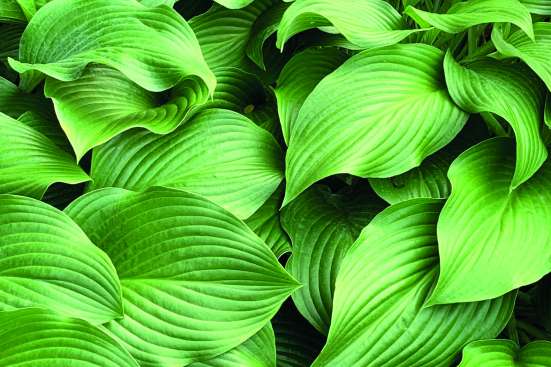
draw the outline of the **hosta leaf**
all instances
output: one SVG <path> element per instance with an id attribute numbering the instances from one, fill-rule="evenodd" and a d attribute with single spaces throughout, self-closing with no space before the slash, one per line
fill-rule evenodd
<path id="1" fill-rule="evenodd" d="M 74 158 L 57 146 L 46 136 L 21 122 L 0 113 L 0 153 L 0 193 L 12 193 L 41 198 L 47 188 L 54 182 L 61 182 L 73 184 L 89 181 L 88 175 L 75 163 Z"/>
<path id="2" fill-rule="evenodd" d="M 309 29 L 321 27 L 332 26 L 337 33 L 341 33 L 347 40 L 360 47 L 366 49 L 391 45 L 399 42 L 417 30 L 405 29 L 400 15 L 390 4 L 383 0 L 342 0 L 338 2 L 330 0 L 301 0 L 294 2 L 285 12 L 279 26 L 277 37 L 277 45 L 280 49 L 294 35 Z"/>
<path id="3" fill-rule="evenodd" d="M 290 132 L 286 163 L 287 190 L 285 201 L 289 202 L 314 182 L 336 173 L 347 173 L 358 176 L 375 178 L 388 177 L 400 174 L 420 165 L 423 159 L 448 144 L 464 125 L 469 116 L 452 102 L 443 84 L 442 65 L 443 55 L 441 51 L 431 46 L 420 44 L 403 44 L 362 52 L 352 57 L 336 70 L 323 79 L 306 99 Z"/>
<path id="4" fill-rule="evenodd" d="M 546 15 L 551 15 L 551 1 L 547 0 L 520 0 L 529 10 L 532 13 Z"/>
<path id="5" fill-rule="evenodd" d="M 276 192 L 252 215 L 245 221 L 248 226 L 269 246 L 278 258 L 282 255 L 291 251 L 290 241 L 282 227 L 280 220 L 280 213 L 279 209 L 283 198 L 283 186 L 280 186 Z"/>
<path id="6" fill-rule="evenodd" d="M 117 274 L 110 260 L 105 253 L 96 247 L 84 233 L 67 215 L 48 205 L 34 199 L 11 195 L 0 195 L 0 311 L 8 311 L 16 308 L 45 307 L 54 310 L 59 313 L 84 319 L 97 324 L 106 322 L 122 315 L 121 290 Z"/>
<path id="7" fill-rule="evenodd" d="M 447 52 L 444 62 L 444 69 L 449 92 L 455 102 L 463 109 L 471 113 L 491 112 L 507 120 L 514 130 L 517 143 L 515 174 L 510 185 L 514 189 L 530 178 L 544 162 L 547 156 L 547 151 L 540 135 L 540 126 L 543 119 L 542 113 L 545 99 L 544 87 L 530 70 L 518 64 L 508 64 L 487 58 L 462 66 L 454 60 L 452 54 Z"/>
<path id="8" fill-rule="evenodd" d="M 450 195 L 451 187 L 447 175 L 448 169 L 453 159 L 453 154 L 442 150 L 424 160 L 420 166 L 400 175 L 388 178 L 370 179 L 369 181 L 372 187 L 378 195 L 389 203 L 394 204 L 411 199 L 418 198 L 440 198 L 445 199 Z"/>
<path id="9" fill-rule="evenodd" d="M 123 343 L 139 362 L 148 365 L 180 365 L 212 358 L 237 346 L 256 333 L 269 321 L 284 300 L 297 286 L 296 281 L 286 273 L 268 247 L 241 221 L 220 207 L 202 197 L 182 191 L 158 188 L 139 193 L 113 188 L 92 192 L 79 198 L 65 210 L 96 243 L 110 255 L 121 280 L 125 313 L 124 319 L 114 321 L 106 325 L 106 329 Z"/>
<path id="10" fill-rule="evenodd" d="M 492 40 L 501 56 L 506 57 L 518 57 L 528 65 L 544 82 L 551 92 L 551 66 L 548 61 L 548 56 L 551 51 L 551 23 L 546 23 L 540 22 L 533 25 L 534 29 L 535 41 L 531 40 L 521 31 L 517 31 L 505 38 L 499 27 L 495 27 L 492 33 Z"/>
<path id="11" fill-rule="evenodd" d="M 277 85 L 275 92 L 277 100 L 279 117 L 281 121 L 282 132 L 286 142 L 288 142 L 289 136 L 300 110 L 305 100 L 315 87 L 325 76 L 333 71 L 345 61 L 349 57 L 346 53 L 338 48 L 328 47 L 326 48 L 310 48 L 293 56 L 283 69 L 277 81 Z"/>
<path id="12" fill-rule="evenodd" d="M 25 22 L 26 20 L 25 16 L 16 0 L 0 0 L 0 22 Z"/>
<path id="13" fill-rule="evenodd" d="M 510 191 L 510 184 L 515 168 L 513 143 L 507 138 L 495 138 L 476 145 L 463 153 L 453 163 L 447 173 L 452 185 L 452 193 L 442 211 L 438 224 L 438 238 L 441 270 L 437 286 L 430 299 L 430 304 L 472 301 L 487 299 L 499 296 L 519 287 L 536 281 L 551 270 L 551 253 L 549 249 L 551 237 L 546 225 L 551 219 L 551 209 L 548 204 L 551 199 L 551 165 L 547 161 L 532 178 L 517 189 Z"/>
<path id="14" fill-rule="evenodd" d="M 546 367 L 551 365 L 551 342 L 543 341 L 538 341 L 530 343 L 521 348 L 514 342 L 510 340 L 481 340 L 473 342 L 466 346 L 463 352 L 463 358 L 460 367 L 537 367 Z"/>
<path id="15" fill-rule="evenodd" d="M 216 109 L 211 109 L 200 113 L 179 129 L 169 134 L 162 136 L 143 131 L 132 131 L 124 133 L 95 150 L 92 163 L 90 190 L 106 187 L 118 187 L 134 190 L 142 190 L 152 186 L 164 186 L 182 189 L 203 195 L 241 218 L 246 218 L 253 214 L 270 196 L 278 187 L 282 179 L 281 149 L 271 134 L 257 126 L 244 116 L 231 111 Z"/>
<path id="16" fill-rule="evenodd" d="M 15 119 L 17 119 L 26 112 L 31 111 L 37 113 L 47 110 L 49 106 L 46 99 L 39 95 L 26 93 L 20 90 L 17 86 L 6 79 L 0 76 L 0 112 L 5 114 Z"/>
<path id="17" fill-rule="evenodd" d="M 551 97 L 549 94 L 546 99 L 544 111 L 544 120 L 546 125 L 550 128 L 551 128 Z"/>
<path id="18" fill-rule="evenodd" d="M 135 127 L 142 127 L 158 134 L 165 134 L 173 130 L 188 118 L 192 106 L 206 102 L 209 92 L 205 85 L 197 80 L 189 79 L 176 86 L 168 96 L 147 91 L 128 79 L 120 72 L 114 69 L 102 66 L 95 66 L 87 69 L 80 78 L 74 81 L 64 82 L 48 78 L 45 85 L 45 94 L 53 100 L 57 116 L 63 129 L 70 141 L 78 160 L 90 149 L 107 141 L 122 132 Z"/>
<path id="19" fill-rule="evenodd" d="M 373 219 L 360 235 L 343 261 L 337 277 L 330 331 L 327 344 L 312 366 L 375 366 L 380 367 L 449 366 L 465 343 L 483 338 L 493 338 L 501 331 L 510 317 L 514 304 L 515 292 L 500 298 L 474 303 L 465 303 L 424 308 L 423 304 L 438 274 L 438 254 L 436 234 L 436 224 L 443 201 L 432 199 L 413 199 L 387 208 Z"/>
<path id="20" fill-rule="evenodd" d="M 0 39 L 0 61 L 3 62 L 9 57 L 17 57 L 19 48 L 19 44 L 21 36 L 25 28 L 25 26 L 21 24 L 0 24 L 0 33 L 2 36 Z"/>
<path id="21" fill-rule="evenodd" d="M 32 89 L 42 78 L 42 73 L 64 82 L 79 79 L 88 63 L 98 63 L 117 69 L 129 79 L 145 89 L 156 92 L 164 91 L 177 85 L 182 79 L 192 76 L 196 76 L 203 80 L 210 90 L 214 89 L 215 79 L 204 60 L 198 43 L 192 30 L 176 11 L 165 6 L 149 8 L 133 0 L 57 0 L 47 4 L 33 17 L 22 36 L 19 61 L 10 59 L 10 64 L 14 69 L 22 74 L 21 84 L 24 89 Z"/>
<path id="22" fill-rule="evenodd" d="M 533 39 L 534 35 L 532 27 L 532 20 L 529 12 L 527 8 L 517 0 L 469 0 L 455 3 L 445 14 L 433 13 L 411 7 L 409 7 L 403 12 L 413 18 L 416 22 L 422 26 L 429 25 L 448 33 L 459 33 L 473 26 L 486 23 L 510 23 L 514 24 L 524 31 L 524 33 Z"/>
<path id="23" fill-rule="evenodd" d="M 253 0 L 214 0 L 218 3 L 229 9 L 237 9 L 245 7 L 249 5 L 255 1 Z"/>
<path id="24" fill-rule="evenodd" d="M 293 253 L 286 266 L 288 271 L 305 286 L 297 291 L 292 296 L 295 304 L 302 315 L 321 333 L 326 334 L 329 329 L 333 301 L 334 285 L 343 257 L 356 239 L 362 229 L 384 206 L 377 198 L 364 191 L 357 189 L 346 188 L 334 194 L 327 186 L 316 185 L 310 188 L 284 209 L 282 217 L 283 226 L 292 239 Z"/>
<path id="25" fill-rule="evenodd" d="M 54 367 L 91 366 L 114 367 L 138 367 L 138 364 L 124 348 L 114 340 L 96 328 L 82 320 L 60 316 L 44 309 L 30 308 L 21 310 L 0 313 L 0 359 L 3 366 Z"/>
<path id="26" fill-rule="evenodd" d="M 253 336 L 242 344 L 231 350 L 221 355 L 210 360 L 193 363 L 189 367 L 276 367 L 276 356 L 274 332 L 270 323 L 269 323 Z"/>

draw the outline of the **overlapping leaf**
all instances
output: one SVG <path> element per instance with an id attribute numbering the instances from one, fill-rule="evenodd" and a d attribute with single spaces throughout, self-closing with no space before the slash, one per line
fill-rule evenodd
<path id="1" fill-rule="evenodd" d="M 482 340 L 473 342 L 466 346 L 463 352 L 463 358 L 460 367 L 489 367 L 493 366 L 506 367 L 545 367 L 551 365 L 551 342 L 543 341 L 532 342 L 521 348 L 514 342 L 510 340 Z"/>
<path id="2" fill-rule="evenodd" d="M 520 0 L 529 10 L 532 13 L 546 15 L 551 15 L 551 3 L 547 0 Z"/>
<path id="3" fill-rule="evenodd" d="M 399 175 L 419 165 L 423 159 L 449 143 L 465 124 L 468 116 L 452 102 L 443 84 L 442 52 L 431 46 L 419 44 L 406 44 L 365 51 L 352 57 L 340 67 L 321 81 L 306 99 L 290 132 L 286 163 L 287 186 L 285 199 L 287 204 L 315 181 L 336 173 L 349 173 L 357 176 L 378 178 Z"/>
<path id="4" fill-rule="evenodd" d="M 448 366 L 465 343 L 483 338 L 494 338 L 507 323 L 513 308 L 515 296 L 514 292 L 500 298 L 474 303 L 464 303 L 424 308 L 423 305 L 438 273 L 438 253 L 436 235 L 436 223 L 443 201 L 432 199 L 415 199 L 391 206 L 376 216 L 363 231 L 343 261 L 336 281 L 333 313 L 327 344 L 312 366 L 375 366 L 379 367 Z"/>
<path id="5" fill-rule="evenodd" d="M 33 199 L 11 195 L 0 195 L 0 311 L 7 311 L 19 308 L 38 307 L 46 307 L 62 314 L 81 318 L 97 324 L 107 322 L 122 315 L 121 292 L 117 274 L 110 260 L 105 253 L 95 246 L 79 227 L 65 214 L 46 204 Z"/>
<path id="6" fill-rule="evenodd" d="M 16 0 L 0 0 L 0 22 L 25 22 L 26 20 L 25 16 L 23 13 L 21 8 Z"/>
<path id="7" fill-rule="evenodd" d="M 202 197 L 182 191 L 157 188 L 140 193 L 114 188 L 95 191 L 80 197 L 67 208 L 66 212 L 74 219 L 96 244 L 106 251 L 112 259 L 121 280 L 125 314 L 123 319 L 113 321 L 106 325 L 108 332 L 122 342 L 140 363 L 148 365 L 186 364 L 212 358 L 237 346 L 258 332 L 276 312 L 282 302 L 299 284 L 286 273 L 268 247 L 241 221 L 220 207 Z"/>
<path id="8" fill-rule="evenodd" d="M 263 204 L 277 188 L 282 180 L 281 149 L 271 134 L 240 114 L 231 111 L 218 109 L 209 109 L 197 115 L 185 125 L 172 133 L 162 136 L 143 131 L 131 131 L 124 133 L 94 151 L 92 165 L 90 190 L 106 187 L 119 187 L 134 190 L 142 190 L 152 186 L 164 186 L 182 189 L 200 194 L 217 203 L 241 218 L 247 218 L 260 208 Z"/>

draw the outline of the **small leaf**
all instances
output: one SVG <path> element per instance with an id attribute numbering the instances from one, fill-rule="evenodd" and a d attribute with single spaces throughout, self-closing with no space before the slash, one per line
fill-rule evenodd
<path id="1" fill-rule="evenodd" d="M 84 233 L 67 215 L 44 203 L 33 199 L 11 195 L 0 195 L 0 311 L 9 311 L 17 308 L 44 307 L 65 315 L 81 318 L 96 324 L 104 323 L 122 315 L 121 290 L 117 274 L 108 256 L 94 245 Z"/>
<path id="2" fill-rule="evenodd" d="M 85 366 L 120 367 L 139 367 L 138 363 L 134 360 L 130 354 L 115 341 L 96 328 L 82 320 L 57 315 L 46 310 L 34 308 L 0 313 L 0 359 L 4 366 L 51 366 L 62 367 Z"/>
<path id="3" fill-rule="evenodd" d="M 462 361 L 459 367 L 490 367 L 494 366 L 505 367 L 545 367 L 551 365 L 551 342 L 543 341 L 538 341 L 530 343 L 521 348 L 514 342 L 510 340 L 481 340 L 470 343 L 464 348 Z"/>

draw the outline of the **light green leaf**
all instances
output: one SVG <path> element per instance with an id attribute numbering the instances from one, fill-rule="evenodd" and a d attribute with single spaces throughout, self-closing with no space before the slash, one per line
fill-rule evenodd
<path id="1" fill-rule="evenodd" d="M 551 15 L 551 1 L 547 0 L 520 0 L 529 10 L 531 13 L 545 15 Z"/>
<path id="2" fill-rule="evenodd" d="M 341 0 L 337 2 L 332 0 L 302 0 L 293 2 L 283 15 L 277 34 L 277 47 L 281 49 L 292 36 L 310 29 L 331 26 L 332 33 L 339 33 L 352 43 L 364 49 L 373 48 L 396 44 L 411 34 L 418 31 L 414 29 L 405 29 L 400 14 L 387 2 L 383 0 Z"/>
<path id="3" fill-rule="evenodd" d="M 280 208 L 284 193 L 283 186 L 280 186 L 274 193 L 253 215 L 248 218 L 245 222 L 272 250 L 278 259 L 284 254 L 291 251 L 291 246 L 290 241 L 281 224 L 279 208 Z"/>
<path id="4" fill-rule="evenodd" d="M 45 86 L 45 95 L 53 100 L 57 116 L 79 160 L 92 148 L 104 143 L 124 131 L 137 127 L 145 128 L 157 134 L 165 134 L 172 131 L 189 118 L 190 110 L 196 105 L 200 105 L 207 101 L 209 92 L 204 83 L 196 79 L 188 79 L 174 87 L 168 94 L 149 92 L 128 79 L 120 72 L 114 69 L 102 66 L 88 67 L 78 80 L 67 82 L 59 81 L 48 77 Z"/>
<path id="5" fill-rule="evenodd" d="M 121 290 L 117 274 L 108 256 L 94 245 L 79 227 L 64 213 L 46 204 L 34 199 L 11 195 L 0 195 L 0 311 L 7 311 L 19 308 L 36 307 L 44 307 L 65 315 L 81 318 L 96 324 L 104 323 L 122 315 Z"/>
<path id="6" fill-rule="evenodd" d="M 188 367 L 276 367 L 276 356 L 274 332 L 270 323 L 269 323 L 253 336 L 242 344 L 231 350 L 221 355 L 210 360 L 193 363 Z"/>
<path id="7" fill-rule="evenodd" d="M 58 147 L 46 136 L 21 122 L 0 113 L 0 153 L 0 193 L 6 193 L 19 194 L 40 199 L 48 187 L 55 182 L 74 184 L 89 181 L 88 175 L 75 163 L 74 158 Z"/>
<path id="8" fill-rule="evenodd" d="M 142 190 L 152 186 L 163 186 L 181 189 L 200 194 L 220 205 L 242 219 L 247 218 L 260 208 L 278 187 L 283 178 L 281 156 L 281 149 L 271 134 L 256 125 L 244 116 L 231 111 L 216 109 L 209 109 L 198 114 L 186 124 L 172 133 L 162 136 L 143 131 L 130 131 L 122 134 L 94 151 L 91 173 L 93 180 L 88 189 L 92 190 L 105 187 L 119 187 L 131 190 Z"/>
<path id="9" fill-rule="evenodd" d="M 181 365 L 212 358 L 237 346 L 255 334 L 270 320 L 282 303 L 299 284 L 286 273 L 268 247 L 241 221 L 220 207 L 202 197 L 182 191 L 157 188 L 140 193 L 113 188 L 95 191 L 80 197 L 65 210 L 98 245 L 110 255 L 121 280 L 125 313 L 125 317 L 107 324 L 106 329 L 124 344 L 140 363 L 152 366 Z"/>
<path id="10" fill-rule="evenodd" d="M 551 342 L 545 341 L 538 341 L 530 343 L 521 348 L 514 342 L 510 340 L 479 340 L 471 343 L 464 348 L 462 361 L 459 367 L 547 367 L 551 365 Z"/>
<path id="11" fill-rule="evenodd" d="M 483 338 L 493 338 L 504 328 L 514 307 L 515 291 L 501 298 L 474 303 L 466 303 L 428 307 L 422 307 L 438 274 L 438 252 L 436 234 L 436 224 L 443 201 L 435 199 L 413 199 L 389 207 L 375 217 L 363 231 L 344 259 L 337 277 L 330 331 L 326 345 L 312 366 L 416 367 L 450 366 L 455 356 L 466 343 Z"/>
<path id="12" fill-rule="evenodd" d="M 22 36 L 19 61 L 9 59 L 10 65 L 21 74 L 21 86 L 26 90 L 34 88 L 41 80 L 44 74 L 62 81 L 72 81 L 79 78 L 88 64 L 97 63 L 111 67 L 120 71 L 129 79 L 148 91 L 159 92 L 172 88 L 185 78 L 195 76 L 203 80 L 209 90 L 213 92 L 216 82 L 214 76 L 203 59 L 199 45 L 190 27 L 176 11 L 165 6 L 149 8 L 133 0 L 57 0 L 47 4 L 33 17 Z"/>
<path id="13" fill-rule="evenodd" d="M 458 33 L 476 25 L 488 23 L 511 23 L 523 30 L 526 35 L 533 39 L 534 35 L 531 16 L 527 8 L 517 0 L 469 0 L 465 1 L 457 2 L 444 14 L 433 13 L 409 6 L 404 13 L 413 18 L 416 22 L 422 26 L 428 25 L 436 28 L 448 33 Z"/>
<path id="14" fill-rule="evenodd" d="M 286 163 L 287 188 L 285 202 L 288 203 L 314 182 L 336 173 L 347 173 L 361 177 L 380 178 L 398 175 L 420 165 L 425 158 L 449 143 L 465 124 L 468 115 L 457 107 L 450 98 L 444 85 L 442 68 L 443 52 L 431 46 L 422 44 L 403 44 L 362 52 L 352 57 L 336 70 L 323 79 L 306 99 L 290 132 Z"/>
<path id="15" fill-rule="evenodd" d="M 453 160 L 453 155 L 444 150 L 442 150 L 424 160 L 420 166 L 400 175 L 388 178 L 369 179 L 369 182 L 376 193 L 390 204 L 394 204 L 411 199 L 418 198 L 440 198 L 444 199 L 448 197 L 451 190 L 451 186 L 447 177 L 447 172 L 450 165 Z"/>
<path id="16" fill-rule="evenodd" d="M 227 8 L 232 9 L 239 9 L 247 6 L 254 2 L 254 0 L 214 0 L 218 3 Z"/>
<path id="17" fill-rule="evenodd" d="M 315 185 L 301 195 L 287 207 L 283 210 L 282 219 L 283 226 L 292 239 L 293 253 L 286 266 L 288 271 L 305 286 L 294 293 L 292 297 L 297 309 L 317 330 L 326 335 L 330 327 L 335 281 L 345 254 L 356 239 L 363 228 L 378 212 L 384 208 L 384 204 L 375 196 L 356 188 L 346 188 L 334 194 L 327 186 Z"/>
<path id="18" fill-rule="evenodd" d="M 533 25 L 535 38 L 535 42 L 527 37 L 523 32 L 519 31 L 514 32 L 507 37 L 504 36 L 500 27 L 494 27 L 492 34 L 492 40 L 496 47 L 502 57 L 515 57 L 519 58 L 527 64 L 543 81 L 551 92 L 551 65 L 548 58 L 551 51 L 551 23 L 538 22 Z"/>
<path id="19" fill-rule="evenodd" d="M 454 60 L 452 54 L 447 52 L 444 62 L 444 69 L 449 92 L 455 102 L 463 109 L 471 113 L 490 112 L 502 117 L 512 126 L 517 143 L 515 173 L 510 187 L 514 189 L 529 179 L 541 166 L 547 157 L 547 151 L 540 135 L 540 128 L 543 118 L 542 114 L 545 95 L 544 87 L 530 70 L 519 64 L 511 64 L 487 58 L 462 66 Z"/>
<path id="20" fill-rule="evenodd" d="M 113 367 L 138 367 L 138 364 L 126 350 L 114 340 L 86 322 L 75 318 L 64 317 L 42 309 L 30 308 L 21 310 L 0 313 L 0 358 L 3 366 L 54 367 L 92 366 Z"/>
<path id="21" fill-rule="evenodd" d="M 16 0 L 0 0 L 0 22 L 6 22 L 10 23 L 13 22 L 25 22 L 26 20 L 25 16 L 22 11 L 21 7 L 19 5 Z"/>
<path id="22" fill-rule="evenodd" d="M 338 48 L 328 47 L 326 48 L 310 48 L 297 54 L 292 57 L 282 70 L 277 81 L 277 86 L 275 90 L 278 108 L 278 112 L 285 141 L 288 142 L 289 136 L 303 103 L 319 82 L 327 75 L 333 71 L 345 61 L 348 57 L 347 53 Z"/>
<path id="23" fill-rule="evenodd" d="M 502 295 L 509 291 L 534 282 L 551 271 L 551 252 L 549 248 L 551 236 L 546 224 L 551 220 L 551 168 L 548 160 L 531 179 L 513 191 L 510 191 L 510 183 L 515 170 L 513 142 L 505 138 L 495 138 L 481 143 L 464 152 L 453 163 L 448 172 L 452 187 L 452 193 L 442 211 L 438 224 L 438 236 L 441 271 L 437 285 L 428 304 L 436 304 L 484 300 Z"/>

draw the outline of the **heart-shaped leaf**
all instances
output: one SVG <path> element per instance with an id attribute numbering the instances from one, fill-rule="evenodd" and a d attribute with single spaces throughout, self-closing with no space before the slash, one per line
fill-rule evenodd
<path id="1" fill-rule="evenodd" d="M 545 367 L 551 365 L 551 342 L 545 341 L 538 341 L 530 343 L 521 348 L 514 342 L 510 340 L 481 340 L 470 343 L 464 348 L 462 361 L 459 367 L 489 367 L 493 366 L 506 367 Z"/>

